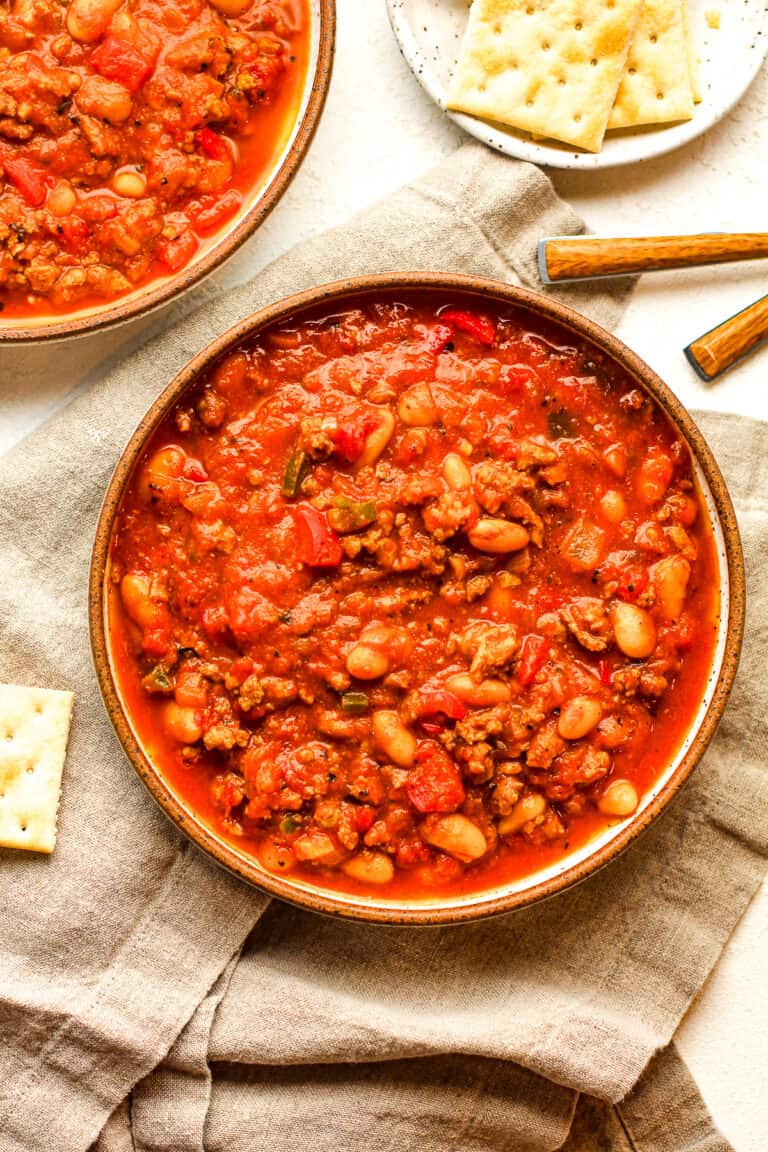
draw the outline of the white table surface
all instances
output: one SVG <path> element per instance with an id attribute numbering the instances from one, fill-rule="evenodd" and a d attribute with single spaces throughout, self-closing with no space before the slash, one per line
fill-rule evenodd
<path id="1" fill-rule="evenodd" d="M 223 286 L 243 280 L 295 243 L 334 224 L 434 165 L 457 146 L 462 136 L 428 100 L 402 61 L 386 19 L 383 0 L 337 0 L 339 26 L 336 64 L 330 96 L 315 142 L 297 178 L 260 233 L 231 261 L 219 279 Z M 592 173 L 552 172 L 558 192 L 574 204 L 594 231 L 607 235 L 730 230 L 759 230 L 766 227 L 768 152 L 768 66 L 730 117 L 684 150 L 634 168 Z M 768 1141 L 768 1000 L 765 970 L 768 957 L 768 885 L 747 911 L 716 969 L 678 1033 L 678 1043 L 722 1131 L 738 1152 L 765 1152 Z M 768 348 L 709 387 L 698 380 L 680 352 L 684 344 L 764 293 L 764 274 L 758 264 L 645 276 L 617 333 L 656 369 L 687 405 L 768 418 Z M 126 350 L 124 334 L 41 349 L 0 351 L 0 452 L 7 449 L 68 399 L 115 349 Z M 726 20 L 728 4 L 719 5 Z"/>

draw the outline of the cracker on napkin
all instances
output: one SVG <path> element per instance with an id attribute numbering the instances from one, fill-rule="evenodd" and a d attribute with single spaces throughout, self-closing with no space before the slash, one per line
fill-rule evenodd
<path id="1" fill-rule="evenodd" d="M 599 151 L 626 62 L 630 41 L 640 14 L 642 0 L 474 0 L 457 66 L 448 90 L 447 108 L 498 121 L 529 132 L 534 136 L 558 139 L 589 151 Z"/>
<path id="2" fill-rule="evenodd" d="M 684 0 L 644 0 L 640 18 L 631 43 L 624 73 L 609 121 L 609 128 L 621 128 L 656 123 L 666 123 L 690 120 L 694 113 L 694 97 L 691 79 L 691 57 Z"/>
<path id="3" fill-rule="evenodd" d="M 0 684 L 0 846 L 51 853 L 55 846 L 59 797 L 74 696 L 71 692 Z"/>

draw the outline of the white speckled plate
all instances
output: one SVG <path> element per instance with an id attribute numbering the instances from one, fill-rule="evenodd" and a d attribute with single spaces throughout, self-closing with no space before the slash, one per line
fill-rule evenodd
<path id="1" fill-rule="evenodd" d="M 463 114 L 446 113 L 462 128 L 486 144 L 509 155 L 553 168 L 600 169 L 636 162 L 671 151 L 703 134 L 737 103 L 756 76 L 768 50 L 768 7 L 764 0 L 689 0 L 692 32 L 700 60 L 700 80 L 703 98 L 690 122 L 609 133 L 599 154 L 580 152 L 567 145 L 536 143 L 525 133 Z M 404 56 L 425 91 L 443 108 L 447 85 L 456 62 L 468 14 L 467 0 L 387 0 L 390 20 Z M 711 10 L 719 11 L 721 29 L 710 29 L 704 14 Z"/>

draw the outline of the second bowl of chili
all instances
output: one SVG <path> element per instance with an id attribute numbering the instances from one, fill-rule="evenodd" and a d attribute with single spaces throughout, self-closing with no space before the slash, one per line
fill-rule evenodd
<path id="1" fill-rule="evenodd" d="M 616 339 L 564 307 L 520 289 L 458 277 L 403 275 L 330 285 L 268 308 L 216 341 L 170 384 L 133 437 L 107 493 L 94 551 L 91 612 L 97 671 L 110 714 L 128 755 L 167 814 L 218 860 L 254 884 L 320 911 L 392 922 L 456 921 L 515 908 L 560 890 L 607 862 L 658 815 L 692 770 L 714 731 L 736 670 L 743 618 L 743 565 L 732 507 L 715 462 L 690 417 L 653 373 Z"/>
<path id="2" fill-rule="evenodd" d="M 262 222 L 296 172 L 317 123 L 330 79 L 334 29 L 334 0 L 82 0 L 52 5 L 50 0 L 28 0 L 0 18 L 0 340 L 28 340 L 75 335 L 144 313 L 183 291 L 217 266 Z"/>

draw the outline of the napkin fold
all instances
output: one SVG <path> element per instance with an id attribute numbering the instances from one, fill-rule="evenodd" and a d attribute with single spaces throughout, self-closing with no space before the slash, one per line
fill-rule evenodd
<path id="1" fill-rule="evenodd" d="M 764 874 L 768 840 L 768 795 L 763 771 L 768 730 L 756 691 L 768 656 L 768 579 L 760 562 L 768 544 L 768 426 L 710 414 L 700 420 L 731 486 L 747 551 L 750 609 L 747 649 L 731 704 L 714 744 L 677 802 L 622 858 L 581 886 L 543 905 L 492 921 L 443 929 L 388 929 L 329 921 L 268 900 L 215 867 L 161 816 L 122 753 L 105 715 L 91 665 L 87 626 L 87 569 L 101 498 L 123 445 L 144 411 L 176 370 L 220 331 L 281 295 L 344 275 L 397 269 L 471 272 L 540 289 L 534 253 L 539 236 L 581 232 L 583 223 L 557 198 L 543 173 L 470 143 L 433 172 L 339 228 L 298 247 L 244 287 L 220 296 L 211 281 L 191 298 L 204 305 L 189 316 L 189 300 L 164 316 L 164 331 L 99 380 L 52 420 L 0 460 L 0 679 L 74 689 L 77 695 L 55 854 L 50 859 L 0 850 L 0 1149 L 4 1152 L 83 1152 L 97 1140 L 97 1152 L 252 1152 L 257 1149 L 355 1152 L 362 1147 L 476 1150 L 603 1150 L 723 1152 L 726 1148 L 670 1040 Z M 610 328 L 620 320 L 631 283 L 553 288 L 551 293 Z"/>

